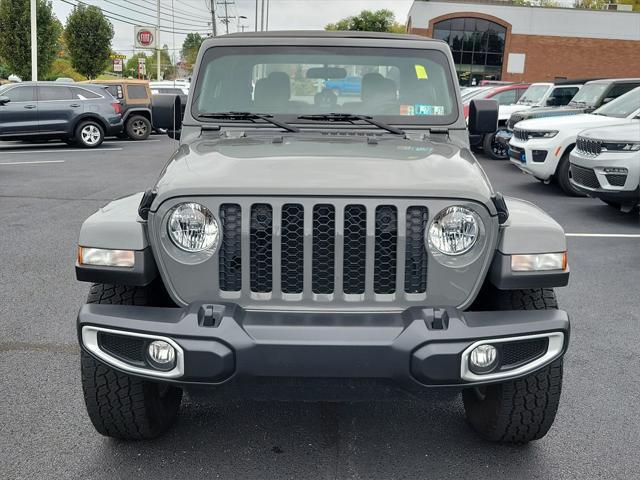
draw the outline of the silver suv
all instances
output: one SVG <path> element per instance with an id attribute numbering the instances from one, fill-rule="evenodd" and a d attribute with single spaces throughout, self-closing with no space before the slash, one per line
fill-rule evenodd
<path id="1" fill-rule="evenodd" d="M 100 434 L 127 439 L 151 438 L 165 432 L 175 420 L 184 390 L 228 397 L 325 400 L 461 394 L 470 426 L 492 441 L 523 443 L 544 437 L 553 422 L 560 399 L 563 357 L 569 341 L 569 318 L 557 305 L 553 288 L 567 285 L 569 274 L 564 230 L 533 204 L 496 193 L 469 148 L 469 135 L 496 131 L 497 103 L 490 100 L 472 101 L 467 130 L 452 55 L 446 43 L 417 36 L 356 32 L 273 32 L 229 35 L 206 40 L 201 46 L 184 117 L 167 115 L 169 134 L 181 144 L 149 190 L 112 202 L 87 219 L 80 231 L 76 271 L 79 280 L 94 283 L 78 317 L 83 386 L 88 414 Z M 338 95 L 326 84 L 349 76 L 360 76 L 361 90 L 357 95 Z"/>

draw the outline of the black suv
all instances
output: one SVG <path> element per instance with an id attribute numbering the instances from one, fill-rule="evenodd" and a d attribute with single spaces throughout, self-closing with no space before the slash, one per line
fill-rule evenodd
<path id="1" fill-rule="evenodd" d="M 104 87 L 92 85 L 80 85 L 51 82 L 23 82 L 15 84 L 8 84 L 0 87 L 0 140 L 61 139 L 70 144 L 91 148 L 99 147 L 105 137 L 119 134 L 123 127 L 120 104 Z"/>

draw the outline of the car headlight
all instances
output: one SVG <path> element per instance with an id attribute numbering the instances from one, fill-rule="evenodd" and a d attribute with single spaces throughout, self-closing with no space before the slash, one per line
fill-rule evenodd
<path id="1" fill-rule="evenodd" d="M 539 138 L 551 138 L 555 137 L 558 133 L 558 131 L 528 131 L 527 134 L 528 138 L 532 139 Z"/>
<path id="2" fill-rule="evenodd" d="M 167 228 L 170 239 L 178 248 L 187 252 L 197 252 L 206 251 L 215 252 L 218 246 L 220 237 L 220 230 L 218 222 L 210 211 L 203 205 L 193 202 L 182 203 L 173 208 L 170 214 L 167 224 Z"/>
<path id="3" fill-rule="evenodd" d="M 640 151 L 640 142 L 613 142 L 609 143 L 602 143 L 602 151 L 614 151 L 633 152 Z"/>
<path id="4" fill-rule="evenodd" d="M 442 254 L 454 256 L 463 254 L 472 249 L 478 239 L 480 232 L 480 224 L 481 220 L 477 214 L 471 210 L 461 206 L 451 206 L 438 213 L 432 222 L 428 232 L 428 240 L 430 245 Z"/>

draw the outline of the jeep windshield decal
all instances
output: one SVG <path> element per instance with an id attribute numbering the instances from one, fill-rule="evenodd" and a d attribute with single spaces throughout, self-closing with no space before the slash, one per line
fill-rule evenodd
<path id="1" fill-rule="evenodd" d="M 248 47 L 241 46 L 209 48 L 205 51 L 195 84 L 191 113 L 195 119 L 204 118 L 212 112 L 261 112 L 263 116 L 270 115 L 289 123 L 311 116 L 335 114 L 373 118 L 383 124 L 450 125 L 458 119 L 458 113 L 455 82 L 446 55 L 438 50 L 389 48 L 277 46 Z"/>

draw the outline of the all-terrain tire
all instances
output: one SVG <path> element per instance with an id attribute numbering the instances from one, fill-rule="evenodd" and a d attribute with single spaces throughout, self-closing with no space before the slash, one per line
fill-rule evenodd
<path id="1" fill-rule="evenodd" d="M 135 141 L 142 140 L 146 140 L 150 136 L 152 128 L 151 123 L 147 118 L 141 115 L 132 115 L 127 119 L 125 127 L 125 131 L 128 137 Z"/>
<path id="2" fill-rule="evenodd" d="M 574 197 L 586 197 L 585 193 L 579 190 L 570 183 L 570 161 L 569 159 L 570 149 L 569 147 L 563 155 L 557 167 L 555 176 L 554 176 L 558 184 L 566 195 Z"/>
<path id="3" fill-rule="evenodd" d="M 544 437 L 549 430 L 554 421 L 560 400 L 563 368 L 563 360 L 560 358 L 525 377 L 483 387 L 466 389 L 462 394 L 467 420 L 473 429 L 485 439 L 496 442 L 521 444 Z M 557 309 L 557 302 L 553 289 L 499 290 L 491 287 L 483 291 L 483 307 L 499 310 L 526 310 Z"/>
<path id="4" fill-rule="evenodd" d="M 182 400 L 182 389 L 166 384 L 146 380 L 120 372 L 108 366 L 82 350 L 81 355 L 81 378 L 85 402 L 88 414 L 96 430 L 103 435 L 126 440 L 138 440 L 154 438 L 166 432 L 175 421 Z M 156 294 L 151 286 L 145 287 L 133 287 L 117 285 L 96 284 L 91 287 L 87 302 L 92 303 L 147 306 L 152 304 Z"/>

